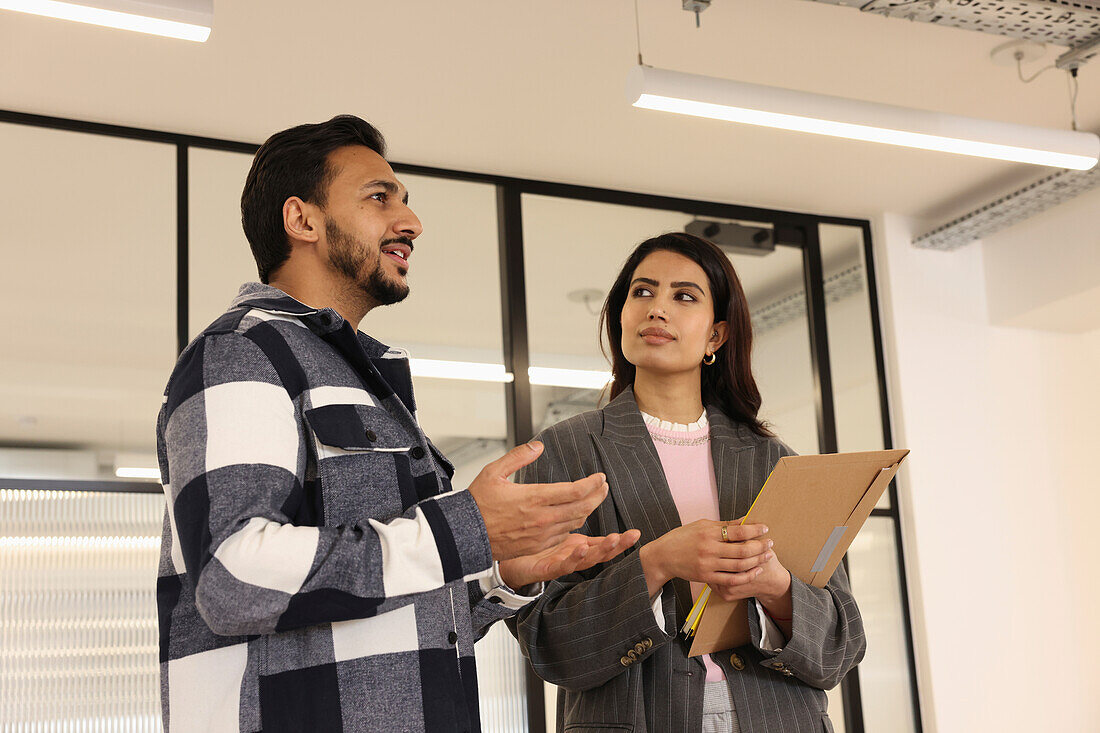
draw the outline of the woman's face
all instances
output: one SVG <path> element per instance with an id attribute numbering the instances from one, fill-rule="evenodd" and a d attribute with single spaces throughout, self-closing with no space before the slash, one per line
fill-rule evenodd
<path id="1" fill-rule="evenodd" d="M 715 352 L 726 340 L 727 324 L 713 320 L 714 306 L 706 274 L 700 266 L 685 256 L 669 251 L 657 251 L 644 258 L 633 273 L 620 319 L 622 330 L 622 349 L 626 359 L 638 369 L 661 374 L 671 374 L 698 369 L 705 354 Z"/>

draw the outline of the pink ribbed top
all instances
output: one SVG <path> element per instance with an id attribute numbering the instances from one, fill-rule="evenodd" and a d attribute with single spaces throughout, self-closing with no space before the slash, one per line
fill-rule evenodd
<path id="1" fill-rule="evenodd" d="M 698 420 L 690 424 L 670 423 L 643 412 L 642 416 L 654 443 L 682 524 L 686 525 L 699 519 L 720 520 L 716 477 L 710 450 L 709 425 L 705 411 Z M 706 669 L 706 682 L 725 680 L 722 669 L 707 654 L 703 658 Z M 692 582 L 690 586 L 693 601 L 697 598 L 705 584 Z"/>

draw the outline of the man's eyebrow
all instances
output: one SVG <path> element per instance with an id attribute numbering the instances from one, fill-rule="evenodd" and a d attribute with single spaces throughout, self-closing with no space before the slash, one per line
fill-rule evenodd
<path id="1" fill-rule="evenodd" d="M 381 188 L 390 195 L 395 195 L 400 192 L 400 187 L 392 181 L 384 179 L 377 179 L 364 184 L 360 187 L 360 191 L 364 192 L 372 188 Z M 409 198 L 409 193 L 405 191 L 402 201 L 407 205 Z"/>

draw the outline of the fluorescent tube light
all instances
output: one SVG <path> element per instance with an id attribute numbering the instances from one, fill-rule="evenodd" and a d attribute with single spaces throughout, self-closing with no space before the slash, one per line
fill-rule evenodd
<path id="1" fill-rule="evenodd" d="M 198 42 L 206 42 L 211 32 L 213 12 L 212 0 L 149 0 L 142 2 L 135 0 L 94 0 L 95 5 L 55 0 L 0 0 L 0 8 L 42 16 L 103 26 Z"/>
<path id="2" fill-rule="evenodd" d="M 412 358 L 410 362 L 412 376 L 430 378 L 509 383 L 514 381 L 514 375 L 506 371 L 503 365 L 499 364 Z M 603 371 L 536 367 L 529 367 L 528 374 L 531 384 L 543 386 L 555 386 L 590 389 L 602 389 L 611 379 L 611 373 Z"/>
<path id="3" fill-rule="evenodd" d="M 528 372 L 531 385 L 555 386 L 601 390 L 612 378 L 611 372 L 539 367 L 529 367 Z"/>
<path id="4" fill-rule="evenodd" d="M 160 471 L 156 468 L 128 467 L 123 466 L 116 468 L 115 473 L 116 477 L 123 478 L 146 479 L 160 481 Z"/>
<path id="5" fill-rule="evenodd" d="M 410 362 L 412 376 L 433 378 L 508 383 L 514 381 L 514 375 L 506 371 L 503 365 L 497 364 L 413 358 Z"/>
<path id="6" fill-rule="evenodd" d="M 627 94 L 632 106 L 768 127 L 952 153 L 1079 170 L 1092 169 L 1100 157 L 1100 137 L 1091 133 L 1034 127 L 867 102 L 638 66 L 628 75 Z"/>

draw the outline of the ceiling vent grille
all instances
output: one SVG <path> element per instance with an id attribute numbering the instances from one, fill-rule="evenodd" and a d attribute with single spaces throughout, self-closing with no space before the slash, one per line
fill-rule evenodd
<path id="1" fill-rule="evenodd" d="M 1074 47 L 1100 36 L 1100 2 L 1080 2 L 1063 0 L 814 0 L 819 2 L 852 7 L 871 13 L 1051 44 Z"/>

